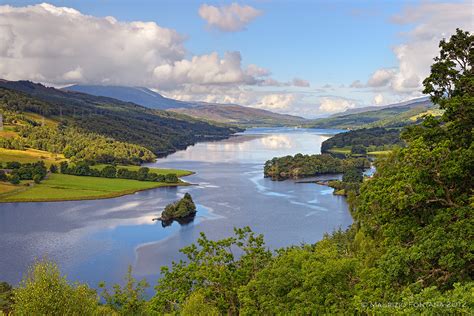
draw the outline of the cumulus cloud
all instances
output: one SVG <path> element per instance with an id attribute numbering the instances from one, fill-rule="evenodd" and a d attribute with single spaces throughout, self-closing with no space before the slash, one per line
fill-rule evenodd
<path id="1" fill-rule="evenodd" d="M 83 14 L 76 9 L 43 4 L 22 7 L 0 6 L 0 77 L 11 80 L 26 79 L 60 85 L 71 83 L 106 84 L 113 85 L 134 85 L 172 89 L 185 84 L 205 85 L 214 84 L 235 84 L 256 85 L 269 75 L 269 71 L 256 65 L 249 65 L 245 70 L 242 66 L 242 58 L 239 52 L 227 52 L 221 57 L 215 52 L 186 59 L 187 52 L 184 46 L 184 37 L 174 30 L 161 27 L 153 22 L 121 22 L 112 17 L 100 18 Z"/>
<path id="2" fill-rule="evenodd" d="M 378 94 L 374 96 L 374 101 L 376 105 L 382 105 L 384 101 L 384 98 L 382 94 Z"/>
<path id="3" fill-rule="evenodd" d="M 473 31 L 472 2 L 468 1 L 451 3 L 426 2 L 413 6 L 407 6 L 403 12 L 393 18 L 393 22 L 404 25 L 415 25 L 415 27 L 403 34 L 405 41 L 393 49 L 395 55 L 398 60 L 398 68 L 392 75 L 390 79 L 390 85 L 393 92 L 398 93 L 407 93 L 420 92 L 422 88 L 422 80 L 430 73 L 430 66 L 433 62 L 433 58 L 439 54 L 439 41 L 443 38 L 448 38 L 454 33 L 456 28 Z M 382 71 L 382 69 L 375 72 Z"/>
<path id="4" fill-rule="evenodd" d="M 340 98 L 334 98 L 324 97 L 320 99 L 320 101 L 319 110 L 323 112 L 330 113 L 340 112 L 355 107 L 355 103 L 349 100 Z"/>
<path id="5" fill-rule="evenodd" d="M 294 94 L 288 94 L 290 93 L 286 94 L 271 94 L 263 96 L 260 100 L 255 106 L 259 108 L 267 109 L 272 110 L 282 110 L 287 109 L 292 105 L 295 100 L 296 99 Z"/>
<path id="6" fill-rule="evenodd" d="M 201 18 L 205 20 L 210 27 L 226 32 L 234 32 L 243 30 L 249 23 L 262 14 L 262 12 L 250 6 L 242 6 L 236 3 L 229 4 L 231 5 L 217 7 L 215 6 L 205 4 L 201 5 L 198 12 Z"/>
<path id="7" fill-rule="evenodd" d="M 396 73 L 396 69 L 377 69 L 371 76 L 367 83 L 368 87 L 382 87 L 388 85 L 393 78 Z"/>

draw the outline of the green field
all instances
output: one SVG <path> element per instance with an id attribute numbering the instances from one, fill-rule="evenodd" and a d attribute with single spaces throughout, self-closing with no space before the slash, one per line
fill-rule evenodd
<path id="1" fill-rule="evenodd" d="M 165 175 L 174 173 L 175 174 L 179 177 L 187 176 L 193 174 L 193 171 L 174 169 L 150 168 L 149 168 L 151 172 Z M 125 168 L 131 171 L 138 171 L 138 169 L 142 167 L 140 166 L 128 165 L 129 166 L 120 165 L 116 165 L 117 169 L 120 168 Z M 100 170 L 101 170 L 106 166 L 108 165 L 104 164 L 98 164 L 90 167 L 92 168 Z"/>
<path id="2" fill-rule="evenodd" d="M 0 202 L 24 202 L 47 201 L 83 200 L 94 199 L 98 199 L 115 197 L 133 193 L 138 191 L 166 186 L 187 185 L 184 182 L 173 184 L 122 179 L 115 179 L 67 175 L 61 174 L 51 174 L 49 178 L 40 183 L 29 188 L 21 185 L 15 186 L 19 190 L 13 193 L 4 192 L 12 189 L 9 184 L 5 184 L 5 189 L 2 182 L 0 189 L 5 193 L 0 193 Z"/>
<path id="3" fill-rule="evenodd" d="M 335 147 L 330 149 L 329 148 L 328 152 L 339 154 L 346 154 L 350 155 L 351 153 L 351 149 L 350 147 L 346 147 L 340 148 Z M 391 153 L 391 150 L 385 150 L 383 151 L 369 151 L 368 150 L 367 155 L 372 156 L 383 156 L 387 155 Z M 362 155 L 351 155 L 354 156 L 364 156 Z"/>

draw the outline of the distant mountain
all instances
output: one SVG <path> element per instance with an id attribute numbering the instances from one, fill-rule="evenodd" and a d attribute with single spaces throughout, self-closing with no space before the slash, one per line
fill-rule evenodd
<path id="1" fill-rule="evenodd" d="M 162 95 L 147 88 L 141 87 L 110 86 L 91 85 L 75 85 L 63 88 L 63 90 L 73 91 L 85 93 L 97 96 L 101 96 L 108 97 L 127 102 L 131 102 L 140 105 L 153 109 L 159 109 L 164 110 L 174 108 L 184 108 L 192 106 L 192 104 L 164 97 Z"/>
<path id="2" fill-rule="evenodd" d="M 304 118 L 290 115 L 280 114 L 265 110 L 242 106 L 234 104 L 223 104 L 199 102 L 187 101 L 180 101 L 164 97 L 158 93 L 143 87 L 107 86 L 83 85 L 74 85 L 69 87 L 63 88 L 63 90 L 80 92 L 100 96 L 109 97 L 123 101 L 130 102 L 154 109 L 168 110 L 204 120 L 237 125 L 242 126 L 272 126 L 299 125 L 306 121 Z"/>
<path id="3" fill-rule="evenodd" d="M 68 126 L 73 126 L 86 132 L 91 132 L 112 138 L 119 141 L 136 144 L 144 147 L 159 155 L 169 153 L 200 141 L 225 138 L 242 129 L 202 121 L 181 114 L 159 110 L 154 110 L 135 104 L 107 97 L 100 97 L 78 92 L 61 90 L 28 81 L 12 81 L 0 80 L 0 88 L 5 88 L 44 102 L 44 106 L 39 108 L 23 104 L 25 111 L 30 111 L 61 122 Z"/>
<path id="4" fill-rule="evenodd" d="M 409 101 L 400 104 L 396 104 L 380 107 L 368 107 L 359 109 L 355 109 L 326 118 L 313 120 L 310 124 L 306 124 L 307 127 L 320 128 L 333 128 L 352 129 L 378 127 L 400 127 L 416 123 L 421 118 L 422 114 L 427 113 L 438 115 L 439 111 L 428 99 L 423 98 Z"/>
<path id="5" fill-rule="evenodd" d="M 343 112 L 336 113 L 330 116 L 333 117 L 337 117 L 352 114 L 367 112 L 372 111 L 376 111 L 389 108 L 402 106 L 415 107 L 423 103 L 429 102 L 429 97 L 423 97 L 415 99 L 394 104 L 387 105 L 381 106 L 367 106 L 365 107 L 348 109 Z"/>
<path id="6" fill-rule="evenodd" d="M 218 122 L 243 126 L 278 126 L 299 125 L 307 121 L 306 119 L 296 116 L 275 113 L 270 111 L 249 107 L 232 104 L 222 104 L 200 103 L 195 107 L 171 109 L 169 110 L 171 111 L 188 115 L 196 118 Z"/>

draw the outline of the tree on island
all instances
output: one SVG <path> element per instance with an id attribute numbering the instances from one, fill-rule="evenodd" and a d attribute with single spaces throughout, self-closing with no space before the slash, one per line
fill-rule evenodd
<path id="1" fill-rule="evenodd" d="M 180 200 L 176 202 L 167 205 L 161 215 L 161 220 L 166 221 L 192 216 L 196 213 L 196 206 L 190 194 L 189 193 L 185 193 L 184 197 Z"/>

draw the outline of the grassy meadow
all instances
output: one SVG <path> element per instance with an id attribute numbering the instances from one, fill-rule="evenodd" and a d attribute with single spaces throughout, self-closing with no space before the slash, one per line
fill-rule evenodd
<path id="1" fill-rule="evenodd" d="M 181 185 L 187 185 L 183 182 L 174 184 L 155 182 L 151 182 L 123 179 L 115 179 L 69 175 L 59 174 L 51 174 L 48 179 L 43 180 L 40 184 L 36 184 L 29 187 L 22 185 L 13 185 L 0 183 L 0 202 L 24 202 L 47 201 L 83 200 L 94 199 L 98 199 L 115 197 L 133 193 L 143 190 L 166 186 Z"/>

